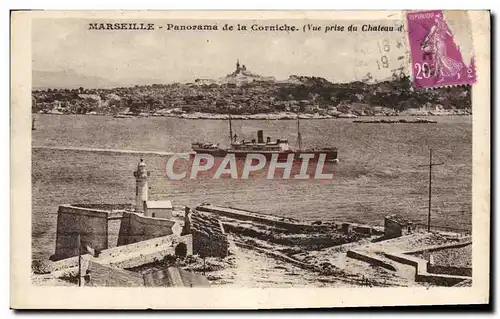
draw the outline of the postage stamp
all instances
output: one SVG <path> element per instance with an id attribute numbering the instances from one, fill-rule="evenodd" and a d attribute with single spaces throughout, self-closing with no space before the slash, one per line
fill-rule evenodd
<path id="1" fill-rule="evenodd" d="M 232 309 L 337 307 L 487 303 L 489 287 L 489 78 L 482 76 L 489 71 L 489 12 L 414 12 L 279 12 L 104 11 L 86 12 L 15 11 L 12 15 L 12 122 L 11 199 L 12 308 L 91 309 Z"/>
<path id="2" fill-rule="evenodd" d="M 443 11 L 435 10 L 437 11 L 427 11 L 411 12 L 407 14 L 408 30 L 408 34 L 411 51 L 413 82 L 417 88 L 433 88 L 441 86 L 471 84 L 475 83 L 476 79 L 476 71 L 473 56 L 468 61 L 464 59 L 460 48 L 446 19 Z M 461 22 L 466 23 L 467 19 Z"/>

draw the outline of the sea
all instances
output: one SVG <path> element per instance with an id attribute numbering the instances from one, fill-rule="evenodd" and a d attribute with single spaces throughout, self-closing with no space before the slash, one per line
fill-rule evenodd
<path id="1" fill-rule="evenodd" d="M 399 214 L 414 222 L 423 224 L 427 223 L 429 172 L 425 165 L 429 163 L 429 150 L 433 148 L 433 162 L 444 164 L 433 168 L 431 225 L 470 231 L 472 218 L 471 209 L 472 175 L 472 116 L 452 116 L 428 117 L 437 124 L 398 124 L 354 123 L 352 119 L 313 119 L 300 121 L 303 148 L 338 147 L 339 164 L 325 164 L 334 177 L 324 180 L 267 179 L 263 173 L 247 180 L 224 178 L 215 180 L 207 174 L 195 179 L 170 180 L 165 172 L 169 155 L 116 152 L 103 153 L 91 149 L 108 149 L 166 153 L 171 152 L 189 152 L 191 143 L 196 141 L 218 143 L 222 146 L 228 146 L 228 122 L 223 120 L 184 119 L 165 117 L 114 118 L 110 116 L 34 114 L 37 129 L 32 132 L 32 258 L 47 258 L 54 253 L 57 215 L 58 206 L 62 204 L 85 203 L 133 203 L 135 199 L 135 181 L 133 173 L 140 158 L 144 159 L 151 174 L 149 181 L 149 198 L 153 200 L 170 199 L 175 207 L 192 206 L 203 203 L 239 208 L 307 221 L 346 221 L 383 226 L 384 215 Z M 257 130 L 262 129 L 265 137 L 288 139 L 292 147 L 297 147 L 297 123 L 293 120 L 232 120 L 232 129 L 239 139 L 250 140 L 257 137 Z"/>

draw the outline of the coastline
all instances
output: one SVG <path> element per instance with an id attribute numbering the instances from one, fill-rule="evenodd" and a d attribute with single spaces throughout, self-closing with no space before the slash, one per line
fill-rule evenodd
<path id="1" fill-rule="evenodd" d="M 263 113 L 243 115 L 216 114 L 210 113 L 194 112 L 192 113 L 175 114 L 173 113 L 158 113 L 148 114 L 142 113 L 137 115 L 127 113 L 115 115 L 112 117 L 117 118 L 157 117 L 168 117 L 186 119 L 192 119 L 196 120 L 200 119 L 217 120 L 228 120 L 229 118 L 237 120 L 297 120 L 297 114 L 291 112 L 269 113 Z M 350 113 L 344 113 L 333 115 L 329 114 L 309 113 L 303 113 L 298 115 L 299 119 L 345 119 L 368 118 L 387 118 L 410 117 L 445 116 L 468 116 L 472 115 L 470 112 L 462 110 L 440 111 L 422 111 L 412 109 L 412 110 L 389 115 L 383 114 L 358 115 Z M 36 114 L 59 115 L 73 115 L 75 114 L 55 113 L 48 112 L 46 113 L 33 113 Z M 81 115 L 107 116 L 111 116 L 108 114 L 87 113 Z"/>

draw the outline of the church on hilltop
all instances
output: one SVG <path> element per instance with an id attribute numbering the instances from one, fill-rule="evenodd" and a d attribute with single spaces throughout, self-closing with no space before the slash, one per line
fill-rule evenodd
<path id="1" fill-rule="evenodd" d="M 261 76 L 257 74 L 251 72 L 247 69 L 246 65 L 240 63 L 238 58 L 236 62 L 236 67 L 233 72 L 228 74 L 224 77 L 222 77 L 216 80 L 208 79 L 196 79 L 195 83 L 199 85 L 202 84 L 219 84 L 232 83 L 238 85 L 240 85 L 244 83 L 248 83 L 256 81 L 261 81 L 272 82 L 276 81 L 274 77 Z"/>
<path id="2" fill-rule="evenodd" d="M 239 59 L 237 59 L 236 66 L 236 68 L 234 72 L 228 75 L 228 77 L 230 76 L 232 77 L 240 75 L 248 76 L 253 77 L 258 77 L 258 75 L 255 75 L 248 71 L 247 70 L 246 66 L 244 64 L 242 65 L 240 64 Z"/>
<path id="3" fill-rule="evenodd" d="M 274 77 L 269 77 L 261 76 L 251 72 L 247 69 L 246 65 L 240 63 L 239 59 L 237 59 L 236 64 L 236 68 L 234 72 L 230 74 L 228 74 L 226 78 L 235 78 L 233 77 L 245 78 L 250 81 L 256 80 L 265 81 L 275 81 Z"/>
<path id="4" fill-rule="evenodd" d="M 246 71 L 246 67 L 247 66 L 243 65 L 240 67 L 239 59 L 238 58 L 236 65 L 236 69 L 235 73 L 238 74 L 238 73 Z"/>

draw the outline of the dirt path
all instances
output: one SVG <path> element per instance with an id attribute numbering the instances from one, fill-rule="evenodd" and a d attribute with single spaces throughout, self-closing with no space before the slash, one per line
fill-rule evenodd
<path id="1" fill-rule="evenodd" d="M 275 259 L 258 252 L 239 247 L 234 251 L 235 257 L 235 265 L 231 268 L 207 274 L 213 285 L 216 286 L 220 285 L 250 288 L 263 288 L 272 287 L 276 288 L 283 287 L 350 287 L 352 286 L 339 279 L 332 276 L 322 276 L 317 273 L 305 270 L 290 264 Z"/>

